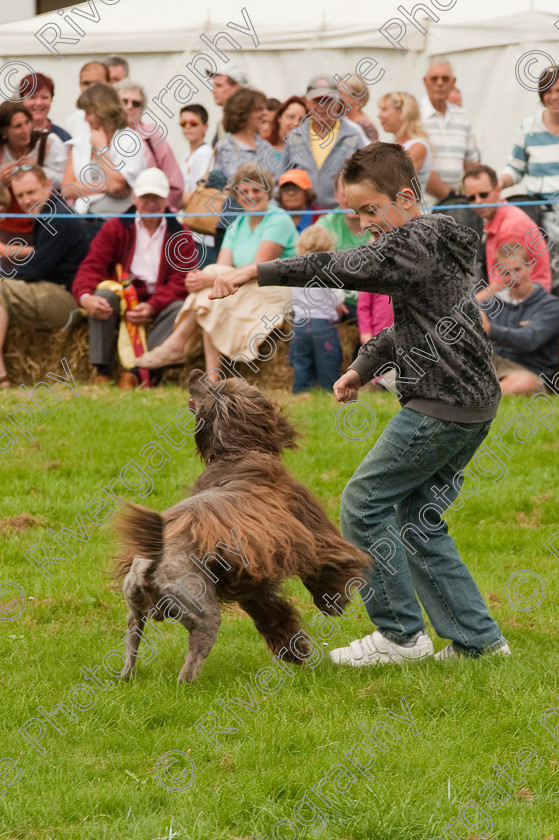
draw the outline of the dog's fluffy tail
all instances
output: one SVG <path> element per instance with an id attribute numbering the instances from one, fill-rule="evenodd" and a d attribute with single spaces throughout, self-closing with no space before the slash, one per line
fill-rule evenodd
<path id="1" fill-rule="evenodd" d="M 159 513 L 138 505 L 127 503 L 125 507 L 119 516 L 116 527 L 118 532 L 121 550 L 117 556 L 117 562 L 113 578 L 118 579 L 124 578 L 128 573 L 132 564 L 134 557 L 139 556 L 149 558 L 152 562 L 146 574 L 149 576 L 162 559 L 164 546 L 163 535 L 163 520 Z"/>

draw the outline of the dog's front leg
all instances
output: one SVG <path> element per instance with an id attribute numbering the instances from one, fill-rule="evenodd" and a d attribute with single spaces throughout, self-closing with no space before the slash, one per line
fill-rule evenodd
<path id="1" fill-rule="evenodd" d="M 134 612 L 130 612 L 128 616 L 128 629 L 126 637 L 126 657 L 125 664 L 120 676 L 123 680 L 128 680 L 133 673 L 144 626 L 146 620 L 146 616 L 138 617 Z"/>
<path id="2" fill-rule="evenodd" d="M 290 642 L 301 630 L 301 621 L 299 613 L 290 601 L 274 590 L 260 587 L 245 593 L 238 598 L 238 603 L 248 614 L 252 619 L 258 631 L 265 640 L 273 655 L 277 656 L 283 649 L 285 659 L 300 665 L 302 658 L 293 652 Z M 299 646 L 302 653 L 307 654 L 309 650 L 307 643 L 302 639 Z"/>

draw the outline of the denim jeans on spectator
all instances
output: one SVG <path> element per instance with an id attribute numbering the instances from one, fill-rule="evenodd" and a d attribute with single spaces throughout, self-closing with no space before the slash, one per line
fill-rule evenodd
<path id="1" fill-rule="evenodd" d="M 311 318 L 308 322 L 293 326 L 294 335 L 291 339 L 289 360 L 294 370 L 293 393 L 299 393 L 310 390 L 317 380 L 322 388 L 332 390 L 333 385 L 340 375 L 342 352 L 336 324 L 325 319 Z"/>
<path id="2" fill-rule="evenodd" d="M 496 622 L 490 617 L 480 592 L 460 557 L 441 514 L 457 498 L 463 479 L 463 470 L 489 431 L 490 422 L 464 424 L 437 419 L 404 407 L 389 423 L 344 490 L 341 503 L 341 526 L 343 537 L 376 557 L 374 564 L 365 576 L 374 592 L 365 605 L 369 616 L 384 636 L 398 643 L 407 641 L 425 626 L 418 597 L 437 634 L 453 642 L 457 650 L 475 655 L 482 650 L 500 647 L 505 641 Z M 437 500 L 432 490 L 441 491 Z"/>

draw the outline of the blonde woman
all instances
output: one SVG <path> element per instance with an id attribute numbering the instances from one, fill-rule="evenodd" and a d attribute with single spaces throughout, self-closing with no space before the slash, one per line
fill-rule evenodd
<path id="1" fill-rule="evenodd" d="M 350 110 L 345 113 L 345 117 L 361 127 L 370 142 L 378 140 L 378 132 L 375 126 L 367 115 L 362 110 L 367 104 L 369 100 L 369 96 L 368 87 L 359 76 L 353 74 L 345 81 L 338 83 L 338 90 L 340 95 Z"/>
<path id="2" fill-rule="evenodd" d="M 412 159 L 414 164 L 422 192 L 425 193 L 432 166 L 432 155 L 427 132 L 422 125 L 418 103 L 414 96 L 405 92 L 394 92 L 386 95 L 380 99 L 378 116 L 384 131 L 393 134 L 395 142 L 403 146 Z"/>

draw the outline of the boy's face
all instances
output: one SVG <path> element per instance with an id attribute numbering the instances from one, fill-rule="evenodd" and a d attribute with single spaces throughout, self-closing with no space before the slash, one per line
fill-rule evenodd
<path id="1" fill-rule="evenodd" d="M 402 187 L 399 192 L 405 196 L 409 195 L 409 200 L 400 196 L 394 201 L 387 195 L 380 192 L 372 182 L 364 181 L 356 184 L 344 184 L 343 187 L 348 204 L 358 215 L 363 230 L 368 230 L 375 238 L 400 226 L 421 214 L 414 200 L 414 194 L 411 188 Z"/>
<path id="2" fill-rule="evenodd" d="M 338 178 L 334 192 L 334 196 L 337 203 L 340 208 L 345 210 L 350 209 L 344 190 L 343 182 L 341 177 Z M 351 220 L 352 222 L 358 219 L 357 214 L 353 213 L 349 214 L 348 212 L 345 217 L 347 221 Z"/>

